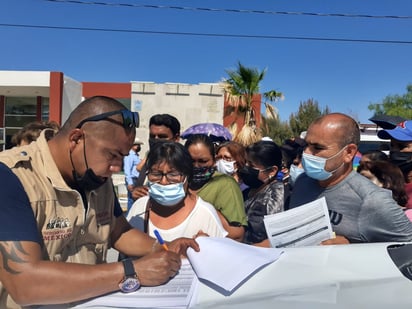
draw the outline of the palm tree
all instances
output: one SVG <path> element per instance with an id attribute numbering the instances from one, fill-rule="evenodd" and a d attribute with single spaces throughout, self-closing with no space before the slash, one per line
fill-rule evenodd
<path id="1" fill-rule="evenodd" d="M 266 69 L 261 72 L 254 68 L 248 68 L 244 66 L 238 61 L 238 66 L 237 70 L 227 70 L 226 73 L 230 76 L 225 82 L 229 84 L 227 89 L 229 90 L 230 103 L 234 106 L 239 108 L 245 112 L 245 125 L 250 125 L 253 119 L 251 119 L 252 107 L 252 100 L 254 95 L 259 93 L 259 84 L 263 79 L 266 73 Z"/>
<path id="2" fill-rule="evenodd" d="M 265 113 L 267 118 L 272 119 L 279 120 L 278 111 L 275 106 L 271 105 L 268 101 L 273 102 L 277 101 L 278 99 L 282 100 L 284 97 L 282 93 L 274 90 L 270 90 L 270 91 L 264 93 L 263 96 L 265 99 L 265 103 L 264 101 L 265 107 Z"/>
<path id="3" fill-rule="evenodd" d="M 253 97 L 259 93 L 260 89 L 260 84 L 266 73 L 266 69 L 260 71 L 255 68 L 249 68 L 244 66 L 239 62 L 236 70 L 227 70 L 226 72 L 230 78 L 224 80 L 224 87 L 229 104 L 243 114 L 244 120 L 244 124 L 238 134 L 232 130 L 234 134 L 234 140 L 244 145 L 248 145 L 261 139 L 260 129 L 256 125 L 255 112 L 252 105 Z M 273 90 L 265 93 L 267 100 L 273 101 L 283 96 L 280 93 Z M 266 102 L 265 105 L 267 107 Z"/>

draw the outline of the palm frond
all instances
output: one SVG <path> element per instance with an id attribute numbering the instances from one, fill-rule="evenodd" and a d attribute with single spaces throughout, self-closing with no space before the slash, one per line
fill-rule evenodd
<path id="1" fill-rule="evenodd" d="M 261 140 L 261 133 L 259 129 L 251 126 L 246 125 L 244 126 L 243 126 L 240 132 L 239 132 L 234 140 L 235 141 L 241 144 L 246 147 L 247 146 Z"/>
<path id="2" fill-rule="evenodd" d="M 259 93 L 259 84 L 263 79 L 266 73 L 266 69 L 260 72 L 257 68 L 250 68 L 243 66 L 239 61 L 237 70 L 227 70 L 226 72 L 230 78 L 225 81 L 231 85 L 231 86 L 227 88 L 229 93 L 231 93 L 232 96 L 239 97 L 239 102 L 236 103 L 239 105 L 245 105 L 247 110 L 250 108 L 252 103 L 253 95 Z"/>
<path id="3" fill-rule="evenodd" d="M 270 91 L 263 93 L 263 97 L 267 100 L 273 102 L 277 100 L 283 100 L 284 98 L 284 97 L 283 93 L 275 91 L 276 90 L 270 90 Z"/>
<path id="4" fill-rule="evenodd" d="M 265 102 L 265 113 L 267 118 L 270 119 L 274 119 L 278 120 L 279 116 L 278 115 L 278 111 L 276 107 L 272 106 L 272 105 Z"/>
<path id="5" fill-rule="evenodd" d="M 237 124 L 237 123 L 235 122 L 230 125 L 229 126 L 227 129 L 228 129 L 232 136 L 232 140 L 236 140 L 235 139 L 237 135 L 237 129 L 238 131 Z"/>

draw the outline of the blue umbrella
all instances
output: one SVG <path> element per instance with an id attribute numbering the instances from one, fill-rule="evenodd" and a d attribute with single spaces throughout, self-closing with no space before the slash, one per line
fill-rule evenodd
<path id="1" fill-rule="evenodd" d="M 198 134 L 203 134 L 209 136 L 213 142 L 221 142 L 228 141 L 232 139 L 232 136 L 228 129 L 226 128 L 222 125 L 215 123 L 200 123 L 192 126 L 185 130 L 180 136 L 184 139 L 188 139 L 191 135 Z"/>

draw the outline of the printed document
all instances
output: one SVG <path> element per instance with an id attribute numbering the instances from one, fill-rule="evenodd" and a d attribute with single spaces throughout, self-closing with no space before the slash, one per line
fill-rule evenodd
<path id="1" fill-rule="evenodd" d="M 176 276 L 165 284 L 153 287 L 142 287 L 135 292 L 129 293 L 116 292 L 99 297 L 83 303 L 73 308 L 76 308 L 155 308 L 188 308 L 193 294 L 197 292 L 198 284 L 199 283 L 189 261 L 187 259 L 183 259 L 181 268 Z"/>
<path id="2" fill-rule="evenodd" d="M 263 248 L 241 243 L 228 238 L 204 237 L 195 238 L 200 247 L 200 252 L 195 252 L 192 248 L 188 248 L 187 255 L 199 279 L 206 280 L 208 285 L 224 295 L 228 295 L 264 266 L 277 260 L 283 252 L 283 250 L 274 248 Z"/>
<path id="3" fill-rule="evenodd" d="M 187 308 L 196 303 L 199 283 L 199 278 L 207 285 L 225 296 L 229 295 L 266 265 L 277 260 L 283 252 L 283 249 L 271 248 L 263 248 L 241 243 L 228 238 L 206 237 L 199 237 L 195 239 L 200 247 L 200 252 L 196 252 L 190 247 L 187 252 L 188 259 L 182 259 L 182 266 L 177 275 L 164 285 L 153 287 L 143 287 L 135 292 L 126 294 L 119 292 L 112 293 L 84 302 L 73 308 Z"/>
<path id="4" fill-rule="evenodd" d="M 294 247 L 317 245 L 323 241 L 334 237 L 331 225 L 326 201 L 324 197 L 322 198 L 298 207 L 282 212 L 270 215 L 264 217 L 264 223 L 268 237 L 273 248 Z"/>

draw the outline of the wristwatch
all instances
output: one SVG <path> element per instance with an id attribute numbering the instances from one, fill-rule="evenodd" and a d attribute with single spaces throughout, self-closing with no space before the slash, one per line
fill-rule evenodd
<path id="1" fill-rule="evenodd" d="M 132 259 L 128 258 L 123 260 L 122 261 L 124 268 L 124 276 L 123 280 L 119 283 L 119 287 L 122 292 L 127 293 L 133 292 L 139 289 L 141 285 L 136 272 L 133 264 Z"/>

